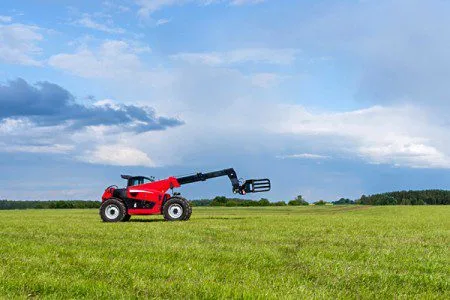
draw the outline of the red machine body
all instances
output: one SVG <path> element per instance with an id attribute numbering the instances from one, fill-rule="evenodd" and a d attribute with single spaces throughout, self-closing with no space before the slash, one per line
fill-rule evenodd
<path id="1" fill-rule="evenodd" d="M 262 192 L 270 190 L 270 179 L 254 179 L 246 180 L 241 184 L 233 168 L 205 173 L 198 173 L 181 177 L 169 177 L 165 179 L 156 181 L 152 178 L 141 176 L 120 175 L 122 178 L 127 180 L 127 188 L 119 188 L 115 185 L 107 187 L 102 196 L 102 204 L 100 208 L 100 215 L 104 222 L 111 222 L 128 221 L 131 215 L 146 215 L 163 214 L 165 219 L 171 221 L 180 221 L 187 220 L 191 217 L 192 209 L 190 203 L 178 193 L 171 195 L 167 193 L 169 189 L 177 188 L 183 185 L 223 176 L 228 176 L 231 182 L 233 192 L 243 195 L 250 193 Z"/>
<path id="2" fill-rule="evenodd" d="M 154 203 L 153 208 L 138 208 L 138 205 L 134 206 L 128 208 L 128 215 L 144 215 L 161 214 L 162 210 L 162 206 L 165 200 L 169 199 L 172 196 L 166 192 L 170 189 L 180 187 L 180 185 L 175 177 L 169 177 L 169 178 L 157 181 L 142 184 L 133 186 L 128 186 L 126 189 L 126 198 L 135 200 L 136 201 L 145 201 L 149 202 Z M 107 188 L 104 192 L 102 196 L 102 202 L 106 201 L 114 196 L 114 191 L 118 188 L 112 186 Z"/>

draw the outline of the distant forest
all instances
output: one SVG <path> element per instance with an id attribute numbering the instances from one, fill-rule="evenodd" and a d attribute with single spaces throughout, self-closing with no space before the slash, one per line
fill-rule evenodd
<path id="1" fill-rule="evenodd" d="M 46 201 L 20 201 L 4 200 L 0 200 L 0 210 L 23 209 L 74 209 L 95 208 L 99 208 L 101 204 L 101 201 L 94 201 L 72 200 L 68 200 Z"/>
<path id="2" fill-rule="evenodd" d="M 446 190 L 424 190 L 422 191 L 400 191 L 377 194 L 367 196 L 363 194 L 360 199 L 353 200 L 342 198 L 336 201 L 328 202 L 322 200 L 312 203 L 307 202 L 303 197 L 299 195 L 294 199 L 287 202 L 283 201 L 272 202 L 265 198 L 256 201 L 237 198 L 229 198 L 222 196 L 218 196 L 212 199 L 191 200 L 191 205 L 196 206 L 254 207 L 273 206 L 286 206 L 321 205 L 446 205 L 450 204 L 450 191 Z M 70 209 L 99 208 L 102 203 L 99 201 L 68 200 L 48 201 L 22 201 L 0 200 L 0 210 L 21 209 Z"/>
<path id="3" fill-rule="evenodd" d="M 371 205 L 446 205 L 450 204 L 450 191 L 446 190 L 424 190 L 422 191 L 401 191 L 378 194 L 367 196 L 364 195 L 359 199 L 355 201 L 356 204 Z"/>

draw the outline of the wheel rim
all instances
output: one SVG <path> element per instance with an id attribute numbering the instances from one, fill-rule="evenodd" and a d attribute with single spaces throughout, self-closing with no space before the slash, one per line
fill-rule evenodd
<path id="1" fill-rule="evenodd" d="M 176 219 L 180 218 L 183 213 L 183 209 L 181 205 L 177 204 L 173 204 L 169 206 L 168 213 L 171 218 Z"/>
<path id="2" fill-rule="evenodd" d="M 105 214 L 107 218 L 113 220 L 111 219 L 116 219 L 119 215 L 119 209 L 117 205 L 111 204 L 107 206 L 105 210 Z"/>

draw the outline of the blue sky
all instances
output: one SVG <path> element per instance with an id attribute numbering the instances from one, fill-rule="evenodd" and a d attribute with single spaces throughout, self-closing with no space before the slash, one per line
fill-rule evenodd
<path id="1" fill-rule="evenodd" d="M 157 178 L 232 167 L 244 178 L 270 177 L 273 191 L 253 197 L 267 196 L 272 200 L 288 200 L 301 193 L 309 201 L 336 199 L 401 189 L 449 188 L 450 176 L 449 98 L 450 92 L 450 26 L 448 1 L 369 1 L 176 0 L 70 1 L 43 0 L 39 1 L 8 1 L 0 6 L 0 199 L 98 199 L 107 184 L 123 184 L 119 174 L 153 175 Z M 181 192 L 190 199 L 220 195 L 233 196 L 226 177 L 183 187 Z"/>

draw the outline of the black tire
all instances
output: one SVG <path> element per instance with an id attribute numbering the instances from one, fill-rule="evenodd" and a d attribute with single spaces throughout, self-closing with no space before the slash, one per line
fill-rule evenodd
<path id="1" fill-rule="evenodd" d="M 99 213 L 101 218 L 104 222 L 119 222 L 123 220 L 128 215 L 126 207 L 122 201 L 118 199 L 114 198 L 110 198 L 102 203 Z"/>
<path id="2" fill-rule="evenodd" d="M 186 203 L 187 201 L 188 206 L 187 213 L 184 220 L 186 221 L 190 219 L 192 212 L 192 207 L 190 203 L 190 202 L 185 199 Z"/>
<path id="3" fill-rule="evenodd" d="M 172 197 L 165 202 L 163 206 L 163 215 L 165 220 L 170 221 L 182 221 L 187 220 L 191 217 L 192 209 L 190 203 L 186 199 L 181 197 L 176 196 Z"/>
<path id="4" fill-rule="evenodd" d="M 132 215 L 127 215 L 129 214 L 125 215 L 125 216 L 122 220 L 122 222 L 128 222 L 130 220 L 131 216 Z"/>

